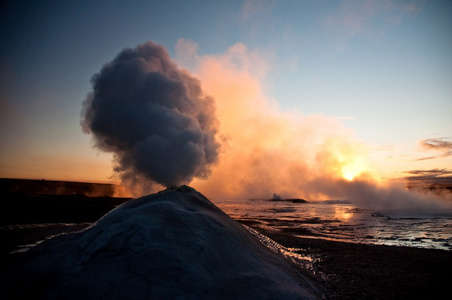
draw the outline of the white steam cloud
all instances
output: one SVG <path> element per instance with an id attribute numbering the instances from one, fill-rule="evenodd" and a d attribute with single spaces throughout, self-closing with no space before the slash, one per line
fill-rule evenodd
<path id="1" fill-rule="evenodd" d="M 123 49 L 114 60 L 104 65 L 100 72 L 92 77 L 93 90 L 84 102 L 81 123 L 84 131 L 93 135 L 96 147 L 101 150 L 114 153 L 115 169 L 124 181 L 148 181 L 168 186 L 178 185 L 189 182 L 195 177 L 206 177 L 209 173 L 211 164 L 217 160 L 219 146 L 216 141 L 217 123 L 213 98 L 204 95 L 199 81 L 193 77 L 186 71 L 179 69 L 169 56 L 165 48 L 152 42 L 148 42 L 133 49 Z"/>

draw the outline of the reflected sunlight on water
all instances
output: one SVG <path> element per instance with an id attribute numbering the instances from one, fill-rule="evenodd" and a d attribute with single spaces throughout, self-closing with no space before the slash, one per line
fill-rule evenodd
<path id="1" fill-rule="evenodd" d="M 443 217 L 439 218 L 424 217 L 414 218 L 395 218 L 379 214 L 375 210 L 361 209 L 349 203 L 328 202 L 293 203 L 289 201 L 273 201 L 252 199 L 234 202 L 220 202 L 216 204 L 233 218 L 255 228 L 262 228 L 266 230 L 280 231 L 308 238 L 315 238 L 371 244 L 402 246 L 452 250 L 452 218 Z"/>

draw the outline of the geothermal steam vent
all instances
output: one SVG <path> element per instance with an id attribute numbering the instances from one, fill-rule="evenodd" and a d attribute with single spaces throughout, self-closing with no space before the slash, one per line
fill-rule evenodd
<path id="1" fill-rule="evenodd" d="M 23 298 L 25 293 L 34 293 L 33 298 L 58 299 L 232 299 L 238 297 L 242 299 L 308 299 L 317 298 L 309 281 L 293 269 L 285 260 L 262 245 L 243 227 L 224 213 L 202 195 L 190 187 L 183 186 L 178 188 L 146 196 L 123 204 L 106 215 L 85 231 L 56 237 L 29 251 L 21 262 L 15 266 L 4 283 L 8 292 L 19 298 Z"/>
<path id="2" fill-rule="evenodd" d="M 115 170 L 123 181 L 160 183 L 165 186 L 177 186 L 189 182 L 195 177 L 205 178 L 210 173 L 210 165 L 217 161 L 219 146 L 215 139 L 218 122 L 215 116 L 214 100 L 203 93 L 200 82 L 187 71 L 180 69 L 171 59 L 165 48 L 152 42 L 148 42 L 131 49 L 127 48 L 121 51 L 114 60 L 104 65 L 100 72 L 92 77 L 92 91 L 84 102 L 81 123 L 83 130 L 93 136 L 96 148 L 114 154 Z"/>

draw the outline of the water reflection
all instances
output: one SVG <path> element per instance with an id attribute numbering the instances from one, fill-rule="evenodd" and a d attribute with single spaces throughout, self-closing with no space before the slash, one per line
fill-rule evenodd
<path id="1" fill-rule="evenodd" d="M 345 222 L 348 220 L 352 218 L 352 213 L 349 209 L 336 205 L 334 206 L 335 218 L 336 218 L 343 222 Z"/>
<path id="2" fill-rule="evenodd" d="M 216 204 L 232 217 L 254 227 L 261 227 L 268 230 L 282 231 L 304 237 L 329 239 L 349 242 L 429 248 L 452 250 L 452 218 L 392 218 L 381 215 L 372 210 L 361 209 L 350 204 L 340 203 L 311 202 L 307 203 L 294 203 L 259 200 L 248 200 L 237 202 L 221 202 Z"/>

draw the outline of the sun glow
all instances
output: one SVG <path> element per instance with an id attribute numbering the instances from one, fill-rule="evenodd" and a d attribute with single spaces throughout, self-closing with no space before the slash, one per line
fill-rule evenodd
<path id="1" fill-rule="evenodd" d="M 368 169 L 365 164 L 361 158 L 358 158 L 353 160 L 350 164 L 344 165 L 341 169 L 341 174 L 343 178 L 349 181 L 353 181 L 356 177 L 367 171 L 368 171 Z"/>
<path id="2" fill-rule="evenodd" d="M 351 181 L 355 178 L 356 174 L 355 174 L 352 172 L 344 171 L 342 175 L 343 175 L 343 176 L 346 180 Z"/>

